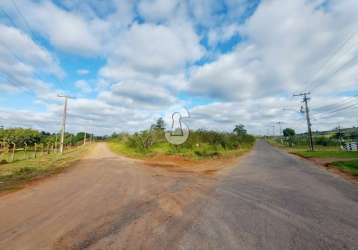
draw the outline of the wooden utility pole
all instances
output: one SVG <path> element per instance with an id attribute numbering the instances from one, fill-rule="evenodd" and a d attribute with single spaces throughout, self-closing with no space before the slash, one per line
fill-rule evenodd
<path id="1" fill-rule="evenodd" d="M 60 147 L 60 152 L 62 155 L 64 147 L 64 142 L 65 130 L 66 124 L 67 112 L 68 98 L 72 99 L 74 98 L 69 96 L 63 95 L 58 95 L 58 97 L 65 98 L 64 105 L 63 117 L 62 122 L 61 136 Z"/>
<path id="2" fill-rule="evenodd" d="M 308 101 L 311 99 L 307 96 L 311 94 L 309 92 L 306 92 L 302 93 L 294 95 L 292 96 L 299 97 L 303 96 L 303 102 L 305 105 L 305 111 L 307 123 L 308 130 L 308 134 L 309 146 L 311 151 L 314 151 L 314 146 L 313 142 L 311 126 L 312 126 L 310 119 L 308 104 Z"/>

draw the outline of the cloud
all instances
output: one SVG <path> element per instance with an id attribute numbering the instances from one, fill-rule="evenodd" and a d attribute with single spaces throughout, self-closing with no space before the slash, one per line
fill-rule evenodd
<path id="1" fill-rule="evenodd" d="M 139 3 L 138 8 L 139 12 L 146 20 L 153 21 L 160 21 L 167 20 L 171 17 L 172 17 L 175 10 L 178 6 L 179 5 L 179 1 L 175 0 L 141 0 Z"/>
<path id="2" fill-rule="evenodd" d="M 82 92 L 82 93 L 87 94 L 91 93 L 93 91 L 91 87 L 88 83 L 87 81 L 83 80 L 80 80 L 76 81 L 74 85 L 76 85 L 74 86 Z"/>
<path id="3" fill-rule="evenodd" d="M 7 64 L 17 65 L 19 70 L 21 66 L 24 74 L 29 74 L 34 72 L 37 68 L 43 72 L 53 74 L 58 77 L 65 75 L 63 71 L 60 67 L 56 59 L 44 48 L 34 43 L 30 37 L 21 31 L 15 28 L 0 24 L 0 33 L 2 34 L 0 38 L 0 50 L 2 61 L 6 61 Z M 19 71 L 16 73 L 20 73 Z"/>
<path id="4" fill-rule="evenodd" d="M 156 109 L 166 107 L 175 103 L 176 99 L 173 95 L 164 88 L 159 86 L 154 85 L 149 87 L 147 84 L 139 82 L 124 82 L 112 85 L 111 91 L 105 91 L 100 94 L 100 99 L 112 105 L 119 105 L 136 109 L 140 109 L 144 110 L 149 109 Z"/>
<path id="5" fill-rule="evenodd" d="M 166 111 L 190 103 L 192 116 L 190 127 L 197 128 L 221 129 L 230 131 L 236 123 L 246 124 L 250 132 L 263 133 L 279 120 L 299 131 L 306 131 L 302 114 L 282 110 L 283 106 L 299 111 L 300 100 L 290 98 L 295 91 L 312 90 L 311 108 L 314 128 L 329 129 L 335 127 L 338 120 L 347 125 L 355 124 L 356 110 L 342 111 L 333 118 L 320 119 L 318 107 L 345 101 L 345 96 L 357 93 L 358 71 L 358 34 L 353 33 L 358 30 L 357 1 L 285 0 L 262 1 L 256 9 L 257 1 L 235 0 L 187 0 L 183 1 L 143 0 L 136 1 L 116 0 L 103 2 L 99 1 L 18 1 L 35 35 L 31 38 L 27 29 L 10 2 L 3 1 L 0 5 L 20 28 L 10 27 L 11 22 L 2 17 L 0 27 L 1 36 L 0 51 L 1 91 L 34 90 L 37 98 L 46 108 L 47 115 L 43 112 L 32 112 L 27 110 L 1 111 L 6 120 L 11 112 L 16 116 L 16 122 L 28 125 L 32 121 L 46 127 L 45 120 L 59 119 L 63 104 L 54 102 L 53 97 L 57 92 L 48 80 L 55 76 L 60 77 L 64 74 L 54 53 L 59 55 L 69 74 L 69 80 L 87 76 L 89 68 L 92 76 L 96 69 L 85 63 L 97 62 L 99 57 L 105 62 L 92 79 L 76 81 L 74 86 L 84 94 L 93 93 L 93 99 L 80 97 L 69 104 L 69 125 L 73 129 L 84 129 L 92 121 L 101 133 L 110 133 L 114 130 L 130 130 L 143 129 Z M 21 57 L 21 63 L 13 57 L 9 51 L 13 51 Z M 63 85 L 63 91 L 70 91 L 72 86 Z M 43 46 L 38 44 L 37 37 L 41 37 Z M 58 128 L 57 122 L 53 122 L 53 130 Z M 351 36 L 350 40 L 340 48 L 343 42 Z M 241 37 L 236 45 L 234 37 Z M 51 76 L 37 78 L 38 74 Z"/>
<path id="6" fill-rule="evenodd" d="M 175 72 L 184 67 L 186 63 L 192 63 L 200 58 L 203 54 L 203 49 L 199 43 L 199 38 L 191 26 L 186 23 L 177 23 L 176 27 L 171 27 L 163 25 L 145 24 L 139 24 L 135 23 L 129 30 L 120 35 L 113 46 L 113 52 L 109 59 L 109 65 L 120 65 L 125 64 L 139 71 L 150 72 L 154 74 Z"/>
<path id="7" fill-rule="evenodd" d="M 231 52 L 218 56 L 217 60 L 195 68 L 191 72 L 189 89 L 194 93 L 204 96 L 208 96 L 225 101 L 239 100 L 245 98 L 251 98 L 263 96 L 291 93 L 306 89 L 305 83 L 312 79 L 321 66 L 327 56 L 327 52 L 333 51 L 352 30 L 352 25 L 346 18 L 342 23 L 337 23 L 337 15 L 346 15 L 342 9 L 339 13 L 334 10 L 327 12 L 321 9 L 317 8 L 317 4 L 300 0 L 286 1 L 275 0 L 262 3 L 254 14 L 240 29 L 240 34 L 246 39 Z M 344 86 L 352 89 L 354 77 L 348 80 L 349 84 L 337 82 L 333 83 L 336 78 L 343 74 L 352 76 L 352 71 L 348 68 L 353 67 L 353 63 L 337 74 L 331 75 L 333 69 L 323 71 L 319 80 L 321 84 L 325 83 L 327 95 L 331 91 L 338 92 L 327 86 Z M 333 63 L 336 68 L 343 65 L 337 58 Z M 356 52 L 350 51 L 350 59 Z M 357 21 L 354 26 L 358 28 Z M 343 55 L 338 55 L 341 60 Z"/>
<path id="8" fill-rule="evenodd" d="M 78 69 L 77 72 L 77 74 L 83 76 L 88 74 L 89 72 L 89 70 L 85 69 Z"/>
<path id="9" fill-rule="evenodd" d="M 45 36 L 55 47 L 68 52 L 85 55 L 93 55 L 101 52 L 101 42 L 96 32 L 97 27 L 104 23 L 99 20 L 94 19 L 92 20 L 86 20 L 81 16 L 74 13 L 63 10 L 51 2 L 44 1 L 39 3 L 29 2 L 24 2 L 21 5 L 22 9 L 26 9 L 26 17 L 31 25 L 31 29 Z"/>

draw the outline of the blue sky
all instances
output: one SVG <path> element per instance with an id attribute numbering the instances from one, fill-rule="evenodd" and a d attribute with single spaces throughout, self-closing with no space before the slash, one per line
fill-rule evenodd
<path id="1" fill-rule="evenodd" d="M 314 129 L 331 129 L 340 124 L 347 127 L 357 125 L 357 107 L 348 108 L 329 116 L 329 111 L 356 103 L 357 85 L 358 2 L 354 0 L 337 1 L 311 0 L 275 0 L 259 1 L 237 0 L 168 0 L 56 1 L 6 0 L 0 2 L 0 92 L 0 124 L 7 126 L 23 126 L 52 131 L 59 131 L 63 101 L 56 94 L 66 94 L 77 97 L 69 102 L 68 130 L 73 131 L 90 130 L 98 134 L 145 129 L 159 117 L 186 106 L 191 114 L 190 127 L 223 130 L 231 130 L 235 124 L 244 123 L 251 133 L 264 134 L 278 121 L 301 132 L 305 130 L 303 115 L 298 113 L 301 104 L 299 99 L 291 97 L 293 93 L 311 90 Z"/>

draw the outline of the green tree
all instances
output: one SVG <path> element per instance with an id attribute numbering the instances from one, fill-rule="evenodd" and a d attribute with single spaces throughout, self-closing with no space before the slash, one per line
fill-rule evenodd
<path id="1" fill-rule="evenodd" d="M 291 128 L 287 128 L 283 130 L 283 135 L 288 138 L 288 143 L 290 147 L 292 147 L 293 141 L 293 139 L 295 135 L 295 130 Z"/>
<path id="2" fill-rule="evenodd" d="M 238 126 L 237 124 L 233 130 L 234 133 L 236 133 L 236 135 L 240 136 L 247 135 L 247 131 L 244 126 L 245 125 L 240 124 Z"/>
<path id="3" fill-rule="evenodd" d="M 165 127 L 165 123 L 163 119 L 164 118 L 159 117 L 161 118 L 157 119 L 156 123 L 152 125 L 152 128 L 158 130 L 163 130 L 164 132 Z"/>
<path id="4" fill-rule="evenodd" d="M 291 137 L 295 136 L 295 130 L 291 128 L 287 128 L 283 130 L 283 135 L 286 137 Z"/>

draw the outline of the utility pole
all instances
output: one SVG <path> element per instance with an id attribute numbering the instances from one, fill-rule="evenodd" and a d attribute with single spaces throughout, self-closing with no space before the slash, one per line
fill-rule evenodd
<path id="1" fill-rule="evenodd" d="M 303 101 L 305 105 L 305 111 L 304 111 L 306 114 L 307 125 L 308 129 L 309 145 L 311 151 L 314 151 L 314 146 L 313 142 L 312 133 L 311 127 L 312 125 L 310 121 L 309 110 L 308 106 L 308 102 L 310 99 L 310 98 L 306 96 L 310 95 L 310 92 L 306 92 L 302 93 L 293 95 L 295 97 L 303 97 Z"/>
<path id="2" fill-rule="evenodd" d="M 273 138 L 275 135 L 275 125 L 272 125 L 272 126 L 273 131 L 272 129 L 273 134 Z"/>
<path id="3" fill-rule="evenodd" d="M 87 134 L 88 133 L 84 132 L 84 144 L 83 142 L 84 146 L 86 144 L 86 140 Z"/>
<path id="4" fill-rule="evenodd" d="M 279 124 L 280 137 L 282 134 L 282 126 L 280 126 L 284 123 L 280 121 L 276 123 Z"/>
<path id="5" fill-rule="evenodd" d="M 338 128 L 338 132 L 340 145 L 342 144 L 342 137 L 341 134 L 342 136 L 341 129 L 340 123 L 337 128 Z"/>
<path id="6" fill-rule="evenodd" d="M 64 105 L 63 117 L 62 122 L 61 136 L 60 147 L 60 152 L 62 155 L 64 147 L 64 143 L 65 129 L 66 125 L 67 111 L 68 99 L 74 99 L 74 98 L 69 96 L 63 95 L 58 95 L 58 97 L 65 98 Z"/>

